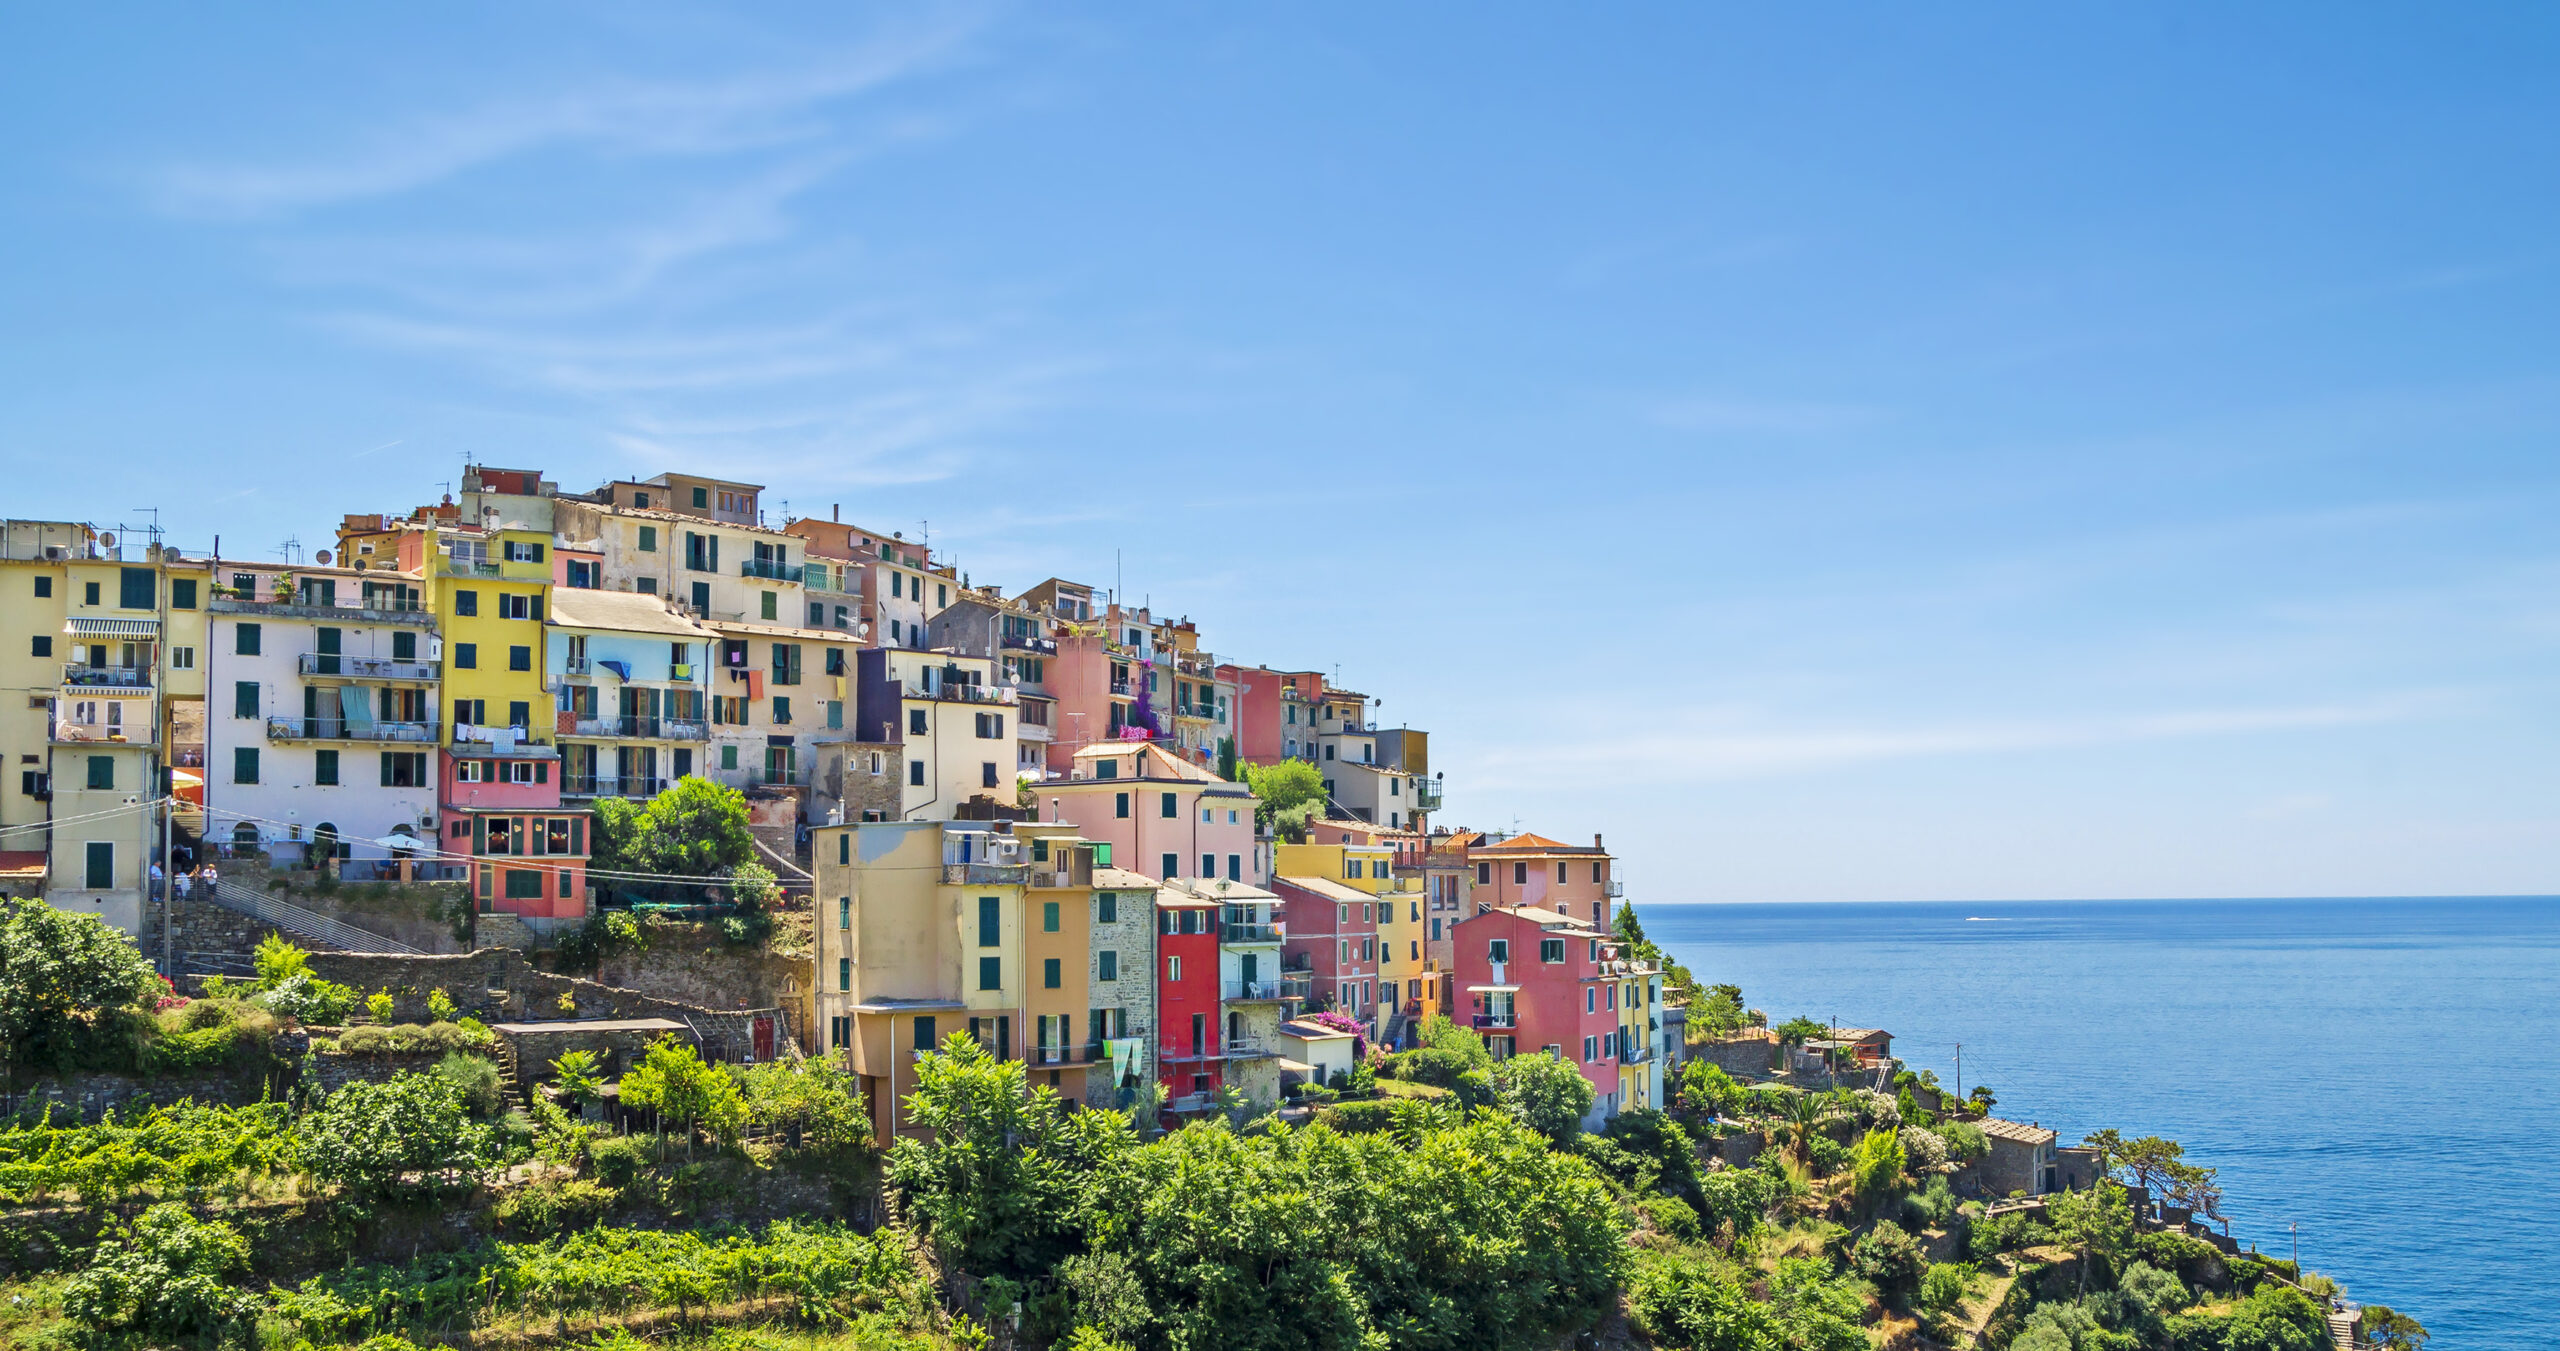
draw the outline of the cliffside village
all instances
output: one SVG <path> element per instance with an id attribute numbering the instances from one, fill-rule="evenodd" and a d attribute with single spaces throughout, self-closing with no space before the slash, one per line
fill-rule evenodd
<path id="1" fill-rule="evenodd" d="M 1498 1056 L 1547 1050 L 1576 1066 L 1595 1090 L 1589 1124 L 1664 1101 L 1687 1047 L 1683 1010 L 1613 932 L 1623 889 L 1605 844 L 1443 826 L 1426 730 L 1380 724 L 1374 700 L 1321 671 L 1253 664 L 1209 651 L 1195 625 L 1088 584 L 1052 577 L 1014 595 L 970 579 L 918 541 L 825 515 L 769 522 L 762 486 L 673 473 L 566 494 L 538 471 L 471 466 L 444 500 L 403 513 L 350 514 L 308 559 L 197 557 L 153 538 L 66 520 L 0 522 L 0 677 L 12 690 L 0 728 L 18 775 L 0 786 L 0 885 L 125 930 L 176 980 L 225 959 L 210 934 L 265 925 L 334 956 L 455 962 L 241 885 L 249 866 L 324 870 L 343 880 L 458 882 L 476 910 L 478 946 L 529 951 L 586 922 L 621 884 L 665 880 L 590 869 L 592 806 L 700 776 L 742 791 L 759 848 L 811 922 L 811 953 L 751 1010 L 614 998 L 613 1012 L 655 1015 L 732 1059 L 827 1055 L 858 1077 L 884 1140 L 919 1052 L 963 1031 L 1073 1101 L 1109 1106 L 1160 1083 L 1171 1118 L 1341 1080 L 1363 1042 L 1400 1046 L 1434 1013 L 1478 1031 Z M 1322 775 L 1322 803 L 1295 843 L 1260 825 L 1245 770 L 1294 760 Z M 2051 1130 L 1992 1122 L 2002 1190 L 2042 1191 L 2067 1181 Z M 1886 1035 L 1865 1029 L 1807 1049 L 1832 1073 L 1879 1085 L 1895 1067 Z M 1741 1076 L 1766 1078 L 1780 1048 L 1758 1031 L 1701 1048 Z M 516 1017 L 555 1017 L 517 989 Z M 511 983 L 483 962 L 472 989 Z"/>

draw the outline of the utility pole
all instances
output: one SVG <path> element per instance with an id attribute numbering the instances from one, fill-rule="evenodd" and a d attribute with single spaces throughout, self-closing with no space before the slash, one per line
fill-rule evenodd
<path id="1" fill-rule="evenodd" d="M 1955 1048 L 1956 1092 L 1958 1100 L 1962 1101 L 1962 1070 L 1961 1066 L 1962 1044 L 1958 1043 Z"/>
<path id="2" fill-rule="evenodd" d="M 2289 1233 L 2291 1241 L 2291 1258 L 2294 1268 L 2294 1280 L 2299 1283 L 2301 1275 L 2299 1260 L 2298 1221 L 2289 1223 Z"/>

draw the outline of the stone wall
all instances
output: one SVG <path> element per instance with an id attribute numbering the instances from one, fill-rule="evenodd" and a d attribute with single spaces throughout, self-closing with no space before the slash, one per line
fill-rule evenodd
<path id="1" fill-rule="evenodd" d="M 810 958 L 788 959 L 761 948 L 727 944 L 715 926 L 652 926 L 648 929 L 649 947 L 645 952 L 620 952 L 601 963 L 594 978 L 598 983 L 695 1006 L 714 1009 L 759 1008 L 798 1004 L 812 977 Z"/>
<path id="2" fill-rule="evenodd" d="M 2001 1197 L 2020 1191 L 2032 1196 L 2042 1194 L 2042 1165 L 2046 1160 L 2047 1148 L 1994 1136 L 1989 1137 L 1990 1149 L 1988 1156 L 1973 1165 L 1972 1172 L 1981 1190 L 1987 1195 Z"/>
<path id="3" fill-rule="evenodd" d="M 1706 1041 L 1689 1045 L 1684 1053 L 1687 1061 L 1712 1063 L 1735 1079 L 1767 1079 L 1770 1075 L 1776 1048 L 1774 1042 L 1763 1038 L 1733 1038 Z"/>
<path id="4" fill-rule="evenodd" d="M 444 1056 L 442 1050 L 374 1055 L 354 1055 L 333 1052 L 314 1056 L 308 1063 L 312 1070 L 305 1082 L 324 1093 L 331 1092 L 351 1082 L 384 1082 L 402 1073 L 422 1072 L 433 1068 Z"/>
<path id="5" fill-rule="evenodd" d="M 369 992 L 386 989 L 394 997 L 394 1021 L 425 1021 L 429 991 L 442 988 L 460 1009 L 487 1022 L 577 1019 L 668 1018 L 693 1027 L 706 1057 L 740 1061 L 753 1058 L 753 1020 L 760 1014 L 778 1017 L 777 1048 L 796 1034 L 789 1019 L 773 1008 L 717 1009 L 540 970 L 514 949 L 484 949 L 473 954 L 416 956 L 381 954 L 313 953 L 312 969 L 321 976 Z"/>
<path id="6" fill-rule="evenodd" d="M 39 1081 L 23 1091 L 0 1091 L 0 1115 L 41 1113 L 50 1107 L 57 1125 L 72 1120 L 94 1120 L 107 1110 L 148 1105 L 168 1105 L 190 1100 L 204 1104 L 239 1105 L 259 1101 L 264 1095 L 283 1092 L 285 1081 L 256 1073 L 218 1072 L 189 1075 L 137 1076 L 97 1072 L 82 1072 Z"/>

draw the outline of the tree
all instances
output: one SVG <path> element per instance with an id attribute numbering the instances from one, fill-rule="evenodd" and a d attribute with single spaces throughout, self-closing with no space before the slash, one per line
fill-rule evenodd
<path id="1" fill-rule="evenodd" d="M 1942 1313 L 1955 1309 L 1964 1297 L 1968 1284 L 1975 1270 L 1970 1263 L 1930 1264 L 1921 1280 L 1916 1300 L 1920 1308 L 1933 1313 Z"/>
<path id="2" fill-rule="evenodd" d="M 240 1286 L 249 1269 L 249 1245 L 228 1223 L 198 1221 L 183 1203 L 165 1202 L 149 1208 L 132 1226 L 111 1226 L 84 1269 L 64 1288 L 64 1310 L 75 1320 L 103 1332 L 135 1332 L 158 1338 L 210 1336 L 249 1318 L 259 1300 Z"/>
<path id="3" fill-rule="evenodd" d="M 1773 1029 L 1782 1045 L 1793 1047 L 1815 1040 L 1829 1038 L 1830 1030 L 1827 1024 L 1804 1016 L 1797 1016 Z"/>
<path id="4" fill-rule="evenodd" d="M 1810 1165 L 1812 1161 L 1812 1142 L 1822 1126 L 1842 1113 L 1842 1104 L 1836 1095 L 1801 1092 L 1781 1092 L 1776 1097 L 1776 1104 L 1789 1144 L 1790 1151 L 1801 1165 Z"/>
<path id="5" fill-rule="evenodd" d="M 1879 1129 L 1865 1133 L 1853 1146 L 1850 1167 L 1853 1194 L 1861 1205 L 1872 1208 L 1889 1196 L 1900 1183 L 1908 1158 L 1896 1130 Z"/>
<path id="6" fill-rule="evenodd" d="M 2104 1181 L 2086 1190 L 2057 1192 L 2047 1199 L 2048 1220 L 2058 1240 L 2076 1250 L 2081 1258 L 2080 1287 L 2085 1293 L 2092 1265 L 2104 1264 L 2111 1284 L 2134 1244 L 2134 1219 L 2126 1190 L 2111 1181 Z"/>
<path id="7" fill-rule="evenodd" d="M 1996 1105 L 1997 1099 L 1992 1090 L 1986 1085 L 1977 1084 L 1967 1095 L 1967 1099 L 1974 1110 L 1986 1114 Z"/>
<path id="8" fill-rule="evenodd" d="M 2225 1351 L 2329 1351 L 2333 1343 L 2323 1312 L 2307 1295 L 2289 1287 L 2268 1281 L 2261 1284 L 2233 1313 L 2224 1330 Z"/>
<path id="9" fill-rule="evenodd" d="M 601 873 L 649 873 L 712 881 L 756 860 L 756 851 L 742 792 L 694 774 L 679 780 L 645 804 L 604 797 L 594 803 L 592 868 Z M 616 888 L 658 897 L 693 891 L 686 882 L 616 882 Z"/>
<path id="10" fill-rule="evenodd" d="M 689 1152 L 697 1129 L 724 1143 L 735 1143 L 747 1113 L 736 1082 L 724 1067 L 704 1062 L 692 1045 L 668 1034 L 652 1044 L 639 1065 L 633 1067 L 619 1082 L 621 1102 L 655 1111 L 662 1122 L 674 1124 L 685 1132 Z"/>
<path id="11" fill-rule="evenodd" d="M 555 1085 L 561 1097 L 575 1108 L 600 1097 L 602 1062 L 596 1052 L 582 1049 L 567 1052 L 550 1063 L 555 1075 Z"/>
<path id="12" fill-rule="evenodd" d="M 1656 1346 L 1694 1351 L 1776 1351 L 1785 1345 L 1785 1333 L 1766 1305 L 1753 1300 L 1742 1288 L 1703 1262 L 1663 1262 L 1645 1267 L 1630 1293 L 1630 1313 Z"/>
<path id="13" fill-rule="evenodd" d="M 1596 1099 L 1596 1091 L 1579 1070 L 1553 1055 L 1542 1052 L 1534 1055 L 1517 1055 L 1495 1063 L 1490 1075 L 1497 1104 L 1515 1121 L 1558 1145 L 1568 1143 L 1580 1130 L 1580 1123 Z"/>
<path id="14" fill-rule="evenodd" d="M 1136 1143 L 1127 1118 L 1116 1112 L 1062 1113 L 1055 1090 L 1028 1086 L 1022 1062 L 1000 1059 L 963 1033 L 954 1032 L 938 1051 L 918 1059 L 914 1090 L 907 1100 L 908 1120 L 928 1133 L 931 1143 L 902 1137 L 892 1149 L 887 1174 L 947 1261 L 976 1276 L 1027 1279 L 1044 1275 L 1072 1246 L 1079 1183 L 1098 1163 Z"/>
<path id="15" fill-rule="evenodd" d="M 1879 1221 L 1857 1244 L 1852 1253 L 1852 1270 L 1861 1278 L 1873 1283 L 1881 1294 L 1899 1303 L 1917 1292 L 1928 1265 L 1917 1240 L 1891 1220 Z"/>
<path id="16" fill-rule="evenodd" d="M 750 1121 L 766 1129 L 798 1131 L 804 1143 L 823 1148 L 843 1147 L 867 1139 L 872 1130 L 853 1074 L 823 1059 L 794 1062 L 770 1061 L 747 1070 L 744 1079 L 744 1094 Z"/>
<path id="17" fill-rule="evenodd" d="M 162 988 L 157 976 L 131 940 L 96 916 L 69 914 L 38 899 L 11 904 L 0 924 L 0 1037 L 5 1037 L 11 1058 L 60 1058 L 68 1054 L 84 1022 L 108 1010 L 131 1006 Z"/>
<path id="18" fill-rule="evenodd" d="M 1717 1065 L 1704 1059 L 1693 1059 L 1683 1069 L 1680 1084 L 1680 1102 L 1690 1110 L 1711 1117 L 1724 1115 L 1739 1110 L 1748 1091 Z"/>
<path id="19" fill-rule="evenodd" d="M 2384 1305 L 2369 1305 L 2364 1308 L 2363 1324 L 2366 1340 L 2389 1351 L 2422 1351 L 2430 1339 L 2428 1330 L 2416 1319 Z"/>
<path id="20" fill-rule="evenodd" d="M 330 1093 L 297 1127 L 297 1144 L 305 1169 L 315 1177 L 365 1192 L 388 1193 L 400 1189 L 409 1173 L 423 1174 L 429 1181 L 441 1176 L 476 1174 L 495 1160 L 496 1144 L 492 1127 L 471 1121 L 462 1092 L 452 1084 L 430 1074 L 405 1073 L 383 1082 L 354 1081 Z"/>
<path id="21" fill-rule="evenodd" d="M 1702 996 L 1689 1005 L 1688 1019 L 1691 1030 L 1721 1036 L 1737 1031 L 1746 1025 L 1748 1012 L 1744 1005 L 1741 988 L 1731 984 L 1717 984 L 1705 988 Z"/>
<path id="22" fill-rule="evenodd" d="M 1314 764 L 1292 758 L 1268 766 L 1250 765 L 1245 767 L 1246 780 L 1256 800 L 1257 826 L 1294 843 L 1304 843 L 1309 820 L 1321 814 L 1325 799 L 1323 776 Z"/>

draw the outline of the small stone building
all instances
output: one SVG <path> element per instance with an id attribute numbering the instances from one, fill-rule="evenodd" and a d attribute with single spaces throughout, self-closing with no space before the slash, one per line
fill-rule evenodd
<path id="1" fill-rule="evenodd" d="M 2059 1181 L 2056 1153 L 2057 1133 L 2033 1123 L 2020 1123 L 1998 1118 L 1985 1118 L 1976 1123 L 1989 1139 L 1989 1155 L 1975 1166 L 1982 1190 L 1993 1196 L 2007 1196 L 2017 1192 L 2033 1197 L 2057 1189 Z"/>

